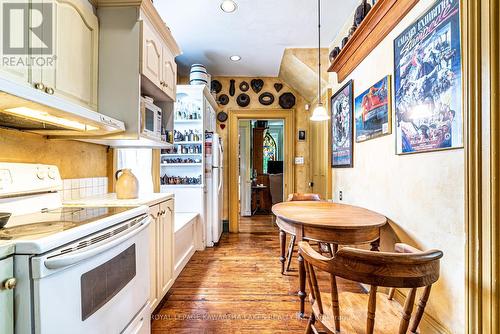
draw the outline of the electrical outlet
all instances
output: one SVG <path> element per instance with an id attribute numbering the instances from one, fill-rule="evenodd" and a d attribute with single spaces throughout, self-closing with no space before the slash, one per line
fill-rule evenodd
<path id="1" fill-rule="evenodd" d="M 342 201 L 343 199 L 343 192 L 341 191 L 339 191 L 339 201 Z"/>

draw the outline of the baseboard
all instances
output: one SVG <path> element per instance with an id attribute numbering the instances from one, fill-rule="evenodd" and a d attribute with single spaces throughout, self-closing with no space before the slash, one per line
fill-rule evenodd
<path id="1" fill-rule="evenodd" d="M 174 272 L 174 279 L 176 279 L 194 254 L 196 250 L 195 251 L 194 245 L 191 245 L 191 246 L 183 255 L 175 265 Z"/>
<path id="2" fill-rule="evenodd" d="M 223 220 L 223 232 L 228 233 L 229 233 L 229 220 Z"/>
<path id="3" fill-rule="evenodd" d="M 452 332 L 436 319 L 425 311 L 419 326 L 420 333 L 431 334 L 452 334 Z M 394 298 L 399 304 L 404 305 L 406 299 L 406 295 L 405 295 L 400 291 L 396 289 L 394 296 Z"/>

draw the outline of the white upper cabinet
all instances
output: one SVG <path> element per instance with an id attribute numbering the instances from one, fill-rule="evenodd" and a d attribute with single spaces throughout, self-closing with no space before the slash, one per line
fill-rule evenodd
<path id="1" fill-rule="evenodd" d="M 161 88 L 162 76 L 162 61 L 163 43 L 160 38 L 154 30 L 154 29 L 145 19 L 142 23 L 142 55 L 141 70 L 142 74 L 148 78 L 152 83 Z"/>
<path id="2" fill-rule="evenodd" d="M 84 7 L 78 0 L 69 1 L 53 0 L 55 19 L 54 23 L 55 37 L 55 53 L 56 59 L 54 67 L 42 67 L 41 80 L 45 87 L 46 92 L 72 101 L 93 109 L 97 109 L 98 53 L 98 19 L 89 9 Z"/>
<path id="3" fill-rule="evenodd" d="M 145 15 L 142 22 L 142 38 L 141 73 L 170 98 L 175 101 L 176 86 L 177 67 L 173 53 L 165 40 L 157 32 L 153 25 Z"/>
<path id="4" fill-rule="evenodd" d="M 32 59 L 28 64 L 15 66 L 5 66 L 4 61 L 0 62 L 0 74 L 3 78 L 31 86 L 50 95 L 54 95 L 92 110 L 97 110 L 98 78 L 98 20 L 89 3 L 83 0 L 47 0 L 43 2 L 52 5 L 40 8 L 34 7 L 30 12 L 29 18 L 32 22 L 28 24 L 23 22 L 23 17 L 16 18 L 16 11 L 12 11 L 10 18 L 15 23 L 10 25 L 10 43 L 18 48 L 25 48 L 24 52 L 18 54 L 11 59 Z M 52 18 L 52 36 L 38 36 L 24 29 L 29 26 L 39 26 L 40 20 Z M 39 52 L 48 42 L 52 47 L 52 55 L 46 55 Z M 45 14 L 42 10 L 51 10 L 51 15 Z"/>
<path id="5" fill-rule="evenodd" d="M 162 72 L 162 86 L 165 93 L 171 97 L 175 98 L 176 94 L 177 72 L 177 64 L 175 63 L 175 59 L 168 47 L 164 46 L 162 54 L 163 67 Z"/>

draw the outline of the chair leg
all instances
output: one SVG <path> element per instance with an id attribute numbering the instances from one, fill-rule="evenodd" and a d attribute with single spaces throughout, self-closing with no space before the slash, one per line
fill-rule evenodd
<path id="1" fill-rule="evenodd" d="M 289 245 L 288 250 L 287 258 L 286 271 L 289 271 L 290 269 L 291 262 L 293 255 L 294 248 L 296 239 L 296 236 L 292 234 Z"/>
<path id="2" fill-rule="evenodd" d="M 286 233 L 282 230 L 281 229 L 279 233 L 280 245 L 280 257 L 279 259 L 281 263 L 281 274 L 283 275 L 285 271 L 285 257 L 286 237 Z"/>
<path id="3" fill-rule="evenodd" d="M 424 290 L 420 299 L 416 313 L 411 326 L 410 329 L 410 333 L 417 333 L 417 331 L 418 327 L 423 315 L 431 290 L 431 286 L 425 286 Z"/>
<path id="4" fill-rule="evenodd" d="M 309 334 L 313 332 L 313 326 L 315 322 L 315 315 L 313 314 L 311 314 L 310 318 L 307 325 L 305 332 L 305 334 Z"/>

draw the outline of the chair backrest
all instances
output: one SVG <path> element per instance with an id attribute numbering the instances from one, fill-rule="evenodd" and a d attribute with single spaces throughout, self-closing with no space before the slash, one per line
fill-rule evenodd
<path id="1" fill-rule="evenodd" d="M 294 193 L 289 195 L 287 200 L 290 201 L 321 201 L 319 194 L 311 193 Z"/>
<path id="2" fill-rule="evenodd" d="M 410 288 L 404 307 L 399 333 L 406 333 L 413 309 L 417 288 L 425 287 L 411 328 L 412 332 L 416 331 L 424 311 L 431 287 L 439 278 L 440 262 L 443 253 L 438 250 L 429 250 L 424 252 L 404 244 L 396 244 L 395 253 L 370 251 L 346 247 L 339 250 L 332 259 L 319 254 L 306 242 L 301 241 L 299 245 L 299 252 L 304 259 L 309 287 L 311 291 L 312 303 L 317 302 L 319 310 L 323 313 L 323 307 L 318 284 L 316 279 L 315 268 L 330 273 L 332 292 L 331 290 L 332 305 L 336 327 L 340 329 L 340 319 L 336 281 L 337 276 L 353 281 L 371 285 L 370 292 L 367 317 L 367 333 L 373 333 L 374 324 L 377 287 L 404 288 Z"/>
<path id="3" fill-rule="evenodd" d="M 272 202 L 273 205 L 277 203 L 283 202 L 283 175 L 282 173 L 280 174 L 269 174 L 269 185 Z"/>

